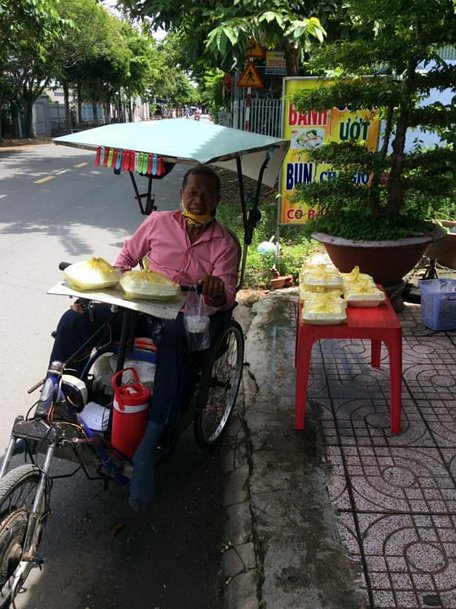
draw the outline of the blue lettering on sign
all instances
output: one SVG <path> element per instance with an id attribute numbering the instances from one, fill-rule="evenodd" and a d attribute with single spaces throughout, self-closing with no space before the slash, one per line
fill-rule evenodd
<path id="1" fill-rule="evenodd" d="M 320 175 L 320 182 L 322 182 L 330 180 L 335 179 L 336 175 L 336 171 L 330 170 L 326 171 L 322 171 Z"/>
<path id="2" fill-rule="evenodd" d="M 313 170 L 312 163 L 287 163 L 286 170 L 286 190 L 293 190 L 296 185 L 302 183 L 308 183 L 312 182 L 312 178 Z"/>
<path id="3" fill-rule="evenodd" d="M 352 182 L 356 184 L 362 184 L 366 185 L 369 181 L 369 173 L 367 172 L 362 173 L 360 172 L 356 172 L 352 177 Z"/>

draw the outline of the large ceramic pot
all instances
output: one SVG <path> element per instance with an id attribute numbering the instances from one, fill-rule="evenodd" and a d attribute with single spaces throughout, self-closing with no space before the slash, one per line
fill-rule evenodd
<path id="1" fill-rule="evenodd" d="M 429 258 L 436 260 L 438 264 L 451 269 L 456 269 L 456 232 L 448 232 L 442 239 L 430 245 L 427 249 L 425 253 Z M 456 222 L 452 221 L 442 221 L 441 224 L 445 229 L 456 231 Z"/>
<path id="2" fill-rule="evenodd" d="M 359 267 L 361 272 L 371 275 L 375 282 L 387 287 L 399 285 L 404 277 L 408 274 L 419 261 L 429 245 L 443 238 L 447 232 L 440 226 L 430 233 L 396 240 L 376 241 L 349 240 L 321 233 L 314 233 L 312 237 L 324 245 L 329 256 L 334 265 L 342 272 L 350 272 L 355 266 Z"/>

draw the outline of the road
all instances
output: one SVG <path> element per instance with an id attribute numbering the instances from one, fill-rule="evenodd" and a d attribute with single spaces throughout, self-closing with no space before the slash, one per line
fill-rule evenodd
<path id="1" fill-rule="evenodd" d="M 218 572 L 219 553 L 222 536 L 222 491 L 220 455 L 216 452 L 208 456 L 197 452 L 191 433 L 183 437 L 170 461 L 162 465 L 159 472 L 157 501 L 151 516 L 143 519 L 133 515 L 127 506 L 125 489 L 114 487 L 105 492 L 100 481 L 89 481 L 81 474 L 55 481 L 52 493 L 52 510 L 40 550 L 46 560 L 42 571 L 35 570 L 17 602 L 17 609 L 194 609 L 216 609 L 220 607 Z M 27 389 L 44 376 L 52 340 L 51 334 L 61 313 L 70 304 L 64 297 L 47 295 L 46 290 L 62 278 L 57 262 L 83 260 L 97 254 L 112 262 L 120 246 L 142 220 L 128 174 L 114 176 L 112 170 L 94 167 L 94 153 L 50 144 L 0 152 L 0 271 L 2 295 L 0 370 L 0 444 L 5 448 L 14 417 L 25 412 L 37 397 L 27 395 Z M 159 209 L 177 208 L 179 199 L 178 190 L 184 169 L 177 167 L 166 179 L 154 183 Z M 69 464 L 63 463 L 60 471 L 69 472 Z"/>

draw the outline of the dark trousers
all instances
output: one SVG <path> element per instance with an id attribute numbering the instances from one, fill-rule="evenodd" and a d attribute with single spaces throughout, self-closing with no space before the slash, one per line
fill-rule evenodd
<path id="1" fill-rule="evenodd" d="M 192 388 L 195 373 L 194 360 L 195 355 L 189 351 L 188 341 L 183 321 L 183 314 L 179 313 L 175 320 L 163 320 L 141 314 L 137 316 L 135 331 L 135 336 L 145 336 L 153 338 L 159 348 L 156 357 L 156 370 L 150 405 L 150 420 L 165 425 L 174 425 L 178 418 L 180 405 Z M 98 346 L 119 340 L 122 326 L 122 312 L 111 313 L 109 305 L 98 304 L 80 314 L 70 309 L 60 319 L 56 332 L 54 345 L 49 361 L 59 360 L 65 362 L 85 343 L 84 349 L 77 358 L 68 364 L 67 370 L 75 375 L 80 376 L 94 346 Z M 231 311 L 221 311 L 210 316 L 210 333 L 211 341 L 227 324 L 231 317 Z"/>

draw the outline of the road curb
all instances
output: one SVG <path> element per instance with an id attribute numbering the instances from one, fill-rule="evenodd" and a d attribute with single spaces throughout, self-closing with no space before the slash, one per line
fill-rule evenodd
<path id="1" fill-rule="evenodd" d="M 329 495 L 328 485 L 337 473 L 328 471 L 320 435 L 309 411 L 305 431 L 297 433 L 294 429 L 294 341 L 297 295 L 296 290 L 269 292 L 249 310 L 250 324 L 246 329 L 246 350 L 242 392 L 227 433 L 224 470 L 225 548 L 222 563 L 224 582 L 224 609 L 289 609 L 297 607 L 304 609 L 360 609 L 365 606 L 363 596 L 359 592 L 360 567 L 351 561 L 339 535 L 336 523 L 337 516 Z"/>
<path id="2" fill-rule="evenodd" d="M 224 609 L 258 609 L 257 586 L 258 572 L 254 538 L 254 525 L 251 509 L 250 488 L 249 484 L 250 472 L 250 460 L 248 456 L 248 439 L 240 416 L 237 410 L 228 430 L 229 435 L 225 448 L 224 495 L 224 537 L 222 562 L 221 566 L 224 586 Z M 244 402 L 243 395 L 240 401 Z"/>
<path id="3" fill-rule="evenodd" d="M 254 525 L 251 507 L 250 486 L 251 462 L 251 448 L 245 421 L 244 410 L 256 389 L 248 370 L 248 365 L 245 364 L 242 382 L 235 409 L 230 421 L 224 445 L 224 495 L 223 499 L 224 517 L 224 551 L 221 565 L 224 588 L 224 609 L 259 609 L 257 593 L 258 569 L 254 538 Z M 242 327 L 246 338 L 251 324 L 251 311 L 248 306 L 242 305 L 235 310 L 235 317 Z"/>

